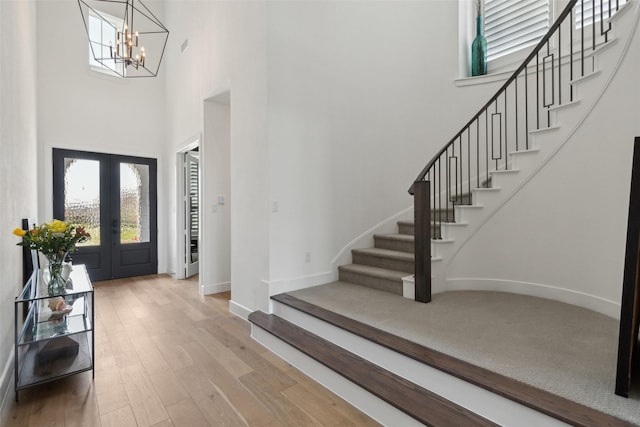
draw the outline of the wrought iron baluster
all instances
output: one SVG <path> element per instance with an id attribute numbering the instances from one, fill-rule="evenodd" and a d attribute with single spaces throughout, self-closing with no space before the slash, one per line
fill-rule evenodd
<path id="1" fill-rule="evenodd" d="M 561 54 L 562 46 L 562 25 L 558 29 L 558 59 L 559 57 L 558 64 L 558 105 L 562 105 L 562 67 L 562 52 Z"/>
<path id="2" fill-rule="evenodd" d="M 476 130 L 477 128 L 476 137 L 476 154 L 477 152 L 476 158 L 477 176 L 476 187 L 480 187 L 480 129 L 479 118 L 476 118 Z"/>
<path id="3" fill-rule="evenodd" d="M 504 143 L 505 147 L 504 154 L 505 165 L 504 169 L 507 170 L 508 168 L 508 127 L 507 129 L 508 123 L 508 110 L 507 97 L 508 89 L 506 89 L 504 93 Z M 502 152 L 501 157 L 502 159 Z"/>
<path id="4" fill-rule="evenodd" d="M 529 126 L 528 99 L 528 65 L 524 68 L 525 76 L 525 91 L 524 89 L 525 95 L 525 146 L 526 150 L 529 150 Z"/>
<path id="5" fill-rule="evenodd" d="M 441 182 L 441 158 L 438 158 L 438 189 L 439 187 L 438 196 L 438 216 L 439 226 L 438 226 L 440 231 L 439 233 L 439 237 L 441 240 L 442 232 L 442 220 L 441 216 L 442 212 L 442 203 Z"/>
<path id="6" fill-rule="evenodd" d="M 438 184 L 438 177 L 436 173 L 436 167 L 435 163 L 431 174 L 430 172 L 430 179 L 434 194 L 432 194 L 433 202 L 430 207 L 429 217 L 430 219 L 430 224 L 432 227 L 432 238 L 437 238 L 437 221 L 438 201 L 436 192 L 436 188 Z"/>
<path id="7" fill-rule="evenodd" d="M 584 21 L 585 23 L 584 14 L 584 1 L 585 0 L 581 1 L 581 76 L 584 76 L 584 49 L 585 51 L 584 42 Z"/>
<path id="8" fill-rule="evenodd" d="M 595 0 L 592 0 L 592 51 L 594 51 L 596 47 L 596 26 L 595 21 L 596 17 L 596 13 L 595 4 L 596 6 Z M 592 54 L 592 64 L 594 60 L 593 55 Z M 591 70 L 595 72 L 595 69 Z"/>
<path id="9" fill-rule="evenodd" d="M 537 52 L 536 57 L 536 111 L 536 129 L 540 129 L 540 103 L 539 101 L 540 93 L 539 74 L 540 76 L 539 59 L 539 55 Z"/>
<path id="10" fill-rule="evenodd" d="M 468 184 L 467 188 L 469 196 L 471 193 L 471 147 L 470 137 L 471 132 L 471 128 L 470 126 L 467 130 L 467 150 L 468 156 L 467 160 L 468 170 L 468 178 L 467 180 Z"/>
<path id="11" fill-rule="evenodd" d="M 488 118 L 489 112 L 488 114 L 488 109 L 485 109 L 485 123 L 486 121 L 485 130 L 485 154 L 486 162 L 485 179 L 487 179 L 489 175 L 489 150 L 488 146 L 489 142 L 489 133 Z"/>

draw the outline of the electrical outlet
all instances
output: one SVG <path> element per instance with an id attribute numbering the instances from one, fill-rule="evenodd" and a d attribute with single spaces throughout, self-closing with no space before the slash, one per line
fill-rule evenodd
<path id="1" fill-rule="evenodd" d="M 311 261 L 311 252 L 307 251 L 306 253 L 305 251 L 305 261 L 306 263 L 310 263 Z"/>

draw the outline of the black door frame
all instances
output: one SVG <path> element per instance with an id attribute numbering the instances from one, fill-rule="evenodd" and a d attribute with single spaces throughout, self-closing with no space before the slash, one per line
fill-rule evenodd
<path id="1" fill-rule="evenodd" d="M 132 156 L 53 148 L 53 213 L 55 218 L 64 220 L 64 158 L 95 160 L 100 162 L 100 208 L 101 228 L 100 237 L 101 245 L 81 247 L 73 254 L 74 263 L 85 264 L 92 281 L 104 280 L 150 274 L 157 274 L 157 159 Z M 120 176 L 119 167 L 122 162 L 149 165 L 149 220 L 150 234 L 149 242 L 121 244 L 118 238 L 120 221 Z"/>

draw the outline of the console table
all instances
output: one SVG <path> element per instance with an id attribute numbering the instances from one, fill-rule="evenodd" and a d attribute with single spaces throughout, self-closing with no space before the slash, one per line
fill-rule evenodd
<path id="1" fill-rule="evenodd" d="M 78 373 L 94 369 L 94 291 L 84 265 L 73 265 L 65 294 L 48 296 L 46 285 L 37 269 L 30 277 L 19 296 L 15 300 L 15 386 L 16 402 L 19 398 L 19 390 Z M 63 298 L 67 306 L 72 307 L 71 311 L 63 310 L 53 312 L 48 303 L 55 298 Z"/>

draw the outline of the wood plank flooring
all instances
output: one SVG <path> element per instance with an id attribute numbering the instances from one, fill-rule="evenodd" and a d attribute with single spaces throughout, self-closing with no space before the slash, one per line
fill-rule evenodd
<path id="1" fill-rule="evenodd" d="M 379 424 L 306 376 L 251 339 L 249 324 L 228 312 L 229 292 L 200 298 L 195 281 L 177 281 L 163 274 L 95 283 L 96 323 L 96 360 L 95 379 L 87 372 L 21 391 L 19 403 L 12 402 L 6 427 L 43 426 L 89 426 L 93 427 L 162 426 L 375 426 Z"/>

